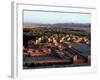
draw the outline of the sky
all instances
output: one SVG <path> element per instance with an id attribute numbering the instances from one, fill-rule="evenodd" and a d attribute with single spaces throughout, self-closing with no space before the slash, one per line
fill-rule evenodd
<path id="1" fill-rule="evenodd" d="M 91 23 L 91 14 L 87 13 L 77 13 L 73 12 L 75 13 L 69 12 L 57 12 L 43 11 L 33 11 L 29 10 L 31 11 L 27 10 L 24 10 L 23 13 L 23 22 L 26 23 L 36 23 L 49 24 L 64 23 Z"/>

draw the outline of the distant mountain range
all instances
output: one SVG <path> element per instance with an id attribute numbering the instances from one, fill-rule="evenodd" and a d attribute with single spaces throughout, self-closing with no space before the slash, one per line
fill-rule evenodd
<path id="1" fill-rule="evenodd" d="M 91 24 L 89 23 L 63 23 L 49 24 L 42 24 L 38 23 L 40 24 L 36 23 L 24 23 L 23 26 L 25 28 L 33 28 L 42 27 L 55 28 L 53 27 L 62 28 L 69 28 L 73 29 L 82 30 L 90 31 Z"/>

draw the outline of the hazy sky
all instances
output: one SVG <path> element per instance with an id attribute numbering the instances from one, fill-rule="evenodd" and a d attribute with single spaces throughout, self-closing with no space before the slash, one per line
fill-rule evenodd
<path id="1" fill-rule="evenodd" d="M 42 11 L 23 11 L 23 22 L 26 23 L 26 22 L 29 23 L 47 23 L 51 24 L 56 23 L 69 23 L 67 22 L 74 23 L 91 23 L 91 14 L 85 13 L 73 13 L 65 12 L 67 13 L 53 12 L 48 12 L 44 11 L 46 12 Z"/>

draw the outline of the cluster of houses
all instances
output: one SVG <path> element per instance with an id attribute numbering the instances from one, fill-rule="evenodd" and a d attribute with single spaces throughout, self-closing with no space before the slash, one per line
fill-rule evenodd
<path id="1" fill-rule="evenodd" d="M 87 38 L 85 35 L 85 37 L 73 35 L 72 34 L 68 35 L 70 34 L 66 35 L 58 35 L 56 34 L 52 36 L 46 36 L 40 37 L 35 40 L 29 40 L 28 43 L 29 45 L 33 44 L 34 46 L 34 44 L 47 43 L 53 43 L 53 44 L 58 46 L 60 43 L 69 42 L 74 42 L 83 43 L 89 45 L 90 45 L 90 41 L 88 36 Z"/>

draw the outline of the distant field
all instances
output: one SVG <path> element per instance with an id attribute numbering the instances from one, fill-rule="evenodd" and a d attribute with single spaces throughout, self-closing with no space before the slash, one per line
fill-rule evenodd
<path id="1" fill-rule="evenodd" d="M 53 28 L 68 28 L 78 30 L 83 30 L 89 32 L 90 32 L 90 27 L 92 26 L 88 23 L 84 24 L 74 23 L 65 23 L 51 24 L 43 24 L 29 23 L 24 23 L 23 26 L 23 28 L 36 28 L 40 27 Z"/>

